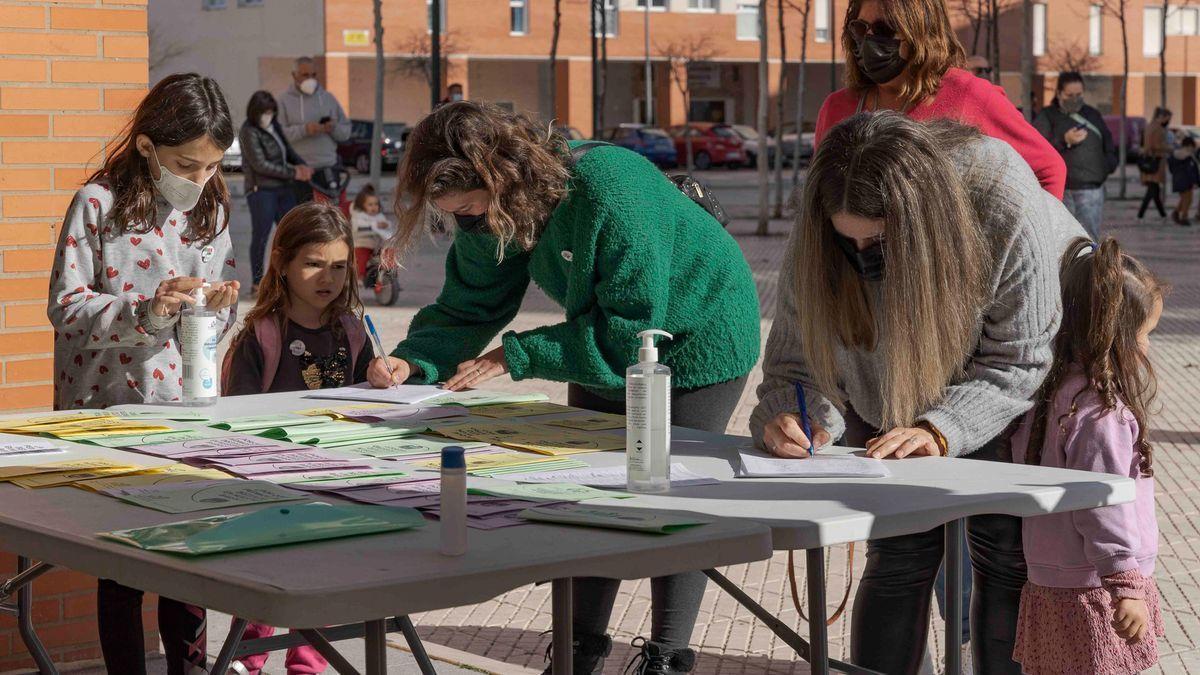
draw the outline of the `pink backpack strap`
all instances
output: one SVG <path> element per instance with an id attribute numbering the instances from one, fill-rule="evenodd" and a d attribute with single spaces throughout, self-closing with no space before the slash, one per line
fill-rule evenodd
<path id="1" fill-rule="evenodd" d="M 351 313 L 344 313 L 340 318 L 351 349 L 351 373 L 355 371 L 358 358 L 366 345 L 367 337 L 365 329 L 361 320 Z"/>
<path id="2" fill-rule="evenodd" d="M 260 347 L 263 356 L 261 392 L 268 392 L 272 384 L 280 362 L 282 346 L 282 337 L 279 324 L 275 316 L 269 315 L 261 318 L 255 322 L 254 327 L 255 337 Z"/>

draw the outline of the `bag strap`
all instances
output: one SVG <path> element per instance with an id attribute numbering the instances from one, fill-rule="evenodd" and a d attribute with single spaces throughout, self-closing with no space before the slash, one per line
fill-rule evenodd
<path id="1" fill-rule="evenodd" d="M 611 143 L 593 140 L 584 142 L 570 149 L 571 164 L 574 165 L 578 163 L 584 155 L 594 148 L 613 145 Z"/>
<path id="2" fill-rule="evenodd" d="M 355 371 L 358 358 L 363 351 L 366 344 L 367 335 L 362 322 L 357 317 L 350 313 L 345 313 L 340 316 L 342 325 L 350 345 L 351 355 L 351 374 Z"/>
<path id="3" fill-rule="evenodd" d="M 826 625 L 831 626 L 842 616 L 847 607 L 853 579 L 855 543 L 850 541 L 847 551 L 846 587 L 839 606 L 832 616 L 826 620 Z M 802 620 L 810 621 L 803 609 L 800 601 L 794 563 L 794 550 L 788 550 L 788 565 L 787 570 L 793 604 Z"/>
<path id="4" fill-rule="evenodd" d="M 264 393 L 268 392 L 277 373 L 282 351 L 282 332 L 278 321 L 275 316 L 268 315 L 257 320 L 254 325 L 255 337 L 258 342 L 263 356 L 261 390 Z"/>
<path id="5" fill-rule="evenodd" d="M 1079 113 L 1072 113 L 1068 116 L 1074 121 L 1079 124 L 1085 125 L 1091 132 L 1099 137 L 1101 134 L 1100 130 L 1090 121 L 1088 120 Z"/>

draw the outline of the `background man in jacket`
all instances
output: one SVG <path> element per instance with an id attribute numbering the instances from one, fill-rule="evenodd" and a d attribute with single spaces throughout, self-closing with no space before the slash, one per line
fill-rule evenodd
<path id="1" fill-rule="evenodd" d="M 314 172 L 313 180 L 321 180 L 326 169 L 338 166 L 337 144 L 349 139 L 351 132 L 351 123 L 337 99 L 320 85 L 315 61 L 309 57 L 302 57 L 296 60 L 293 72 L 294 83 L 279 95 L 279 120 L 287 139 L 299 155 Z M 299 202 L 307 201 L 312 198 L 312 187 L 307 183 L 296 182 Z"/>

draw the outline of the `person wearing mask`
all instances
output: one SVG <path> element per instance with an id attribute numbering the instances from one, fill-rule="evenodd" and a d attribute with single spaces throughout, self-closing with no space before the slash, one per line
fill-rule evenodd
<path id="1" fill-rule="evenodd" d="M 957 456 L 982 461 L 1006 461 L 1008 425 L 1027 411 L 1050 366 L 1060 316 L 1058 263 L 1069 242 L 1085 233 L 1060 202 L 1040 187 L 1029 167 L 1008 144 L 982 135 L 976 128 L 944 119 L 921 124 L 895 112 L 856 115 L 833 128 L 815 155 L 802 191 L 795 196 L 798 216 L 779 279 L 776 317 L 765 351 L 762 382 L 749 426 L 757 446 L 781 457 L 805 458 L 813 443 L 865 447 L 871 457 L 903 462 L 913 457 Z M 931 592 L 945 550 L 942 526 L 921 533 L 872 539 L 851 616 L 851 662 L 874 671 L 894 675 L 916 675 L 926 646 Z M 1026 581 L 1020 518 L 1000 514 L 968 517 L 966 526 L 975 580 L 970 614 L 974 668 L 983 675 L 1019 675 L 1021 668 L 1012 659 L 1021 591 Z M 811 422 L 811 442 L 799 423 L 797 385 L 803 387 Z"/>
<path id="2" fill-rule="evenodd" d="M 272 227 L 297 204 L 292 181 L 306 182 L 312 178 L 312 171 L 290 145 L 277 118 L 278 106 L 274 97 L 269 92 L 260 90 L 254 93 L 249 100 L 246 119 L 239 133 L 239 140 L 243 155 L 244 190 L 251 215 L 252 237 L 250 250 L 252 275 L 252 295 L 256 295 L 264 270 L 264 255 Z"/>
<path id="3" fill-rule="evenodd" d="M 917 120 L 951 119 L 975 126 L 986 135 L 1005 141 L 1026 160 L 1046 190 L 1061 200 L 1066 180 L 1066 169 L 1061 157 L 1012 105 L 1003 89 L 961 68 L 965 63 L 964 49 L 955 35 L 944 0 L 849 0 L 841 41 L 846 64 L 846 87 L 828 96 L 820 109 L 815 132 L 818 147 L 829 128 L 860 111 L 898 110 Z"/>
<path id="4" fill-rule="evenodd" d="M 1062 156 L 1067 168 L 1067 182 L 1063 201 L 1067 208 L 1084 227 L 1094 240 L 1099 241 L 1105 199 L 1104 182 L 1119 164 L 1118 154 L 1112 136 L 1099 111 L 1084 102 L 1085 87 L 1082 75 L 1077 72 L 1066 72 L 1059 75 L 1056 87 L 1056 96 L 1050 105 L 1040 111 L 1034 121 L 1034 126 Z"/>
<path id="5" fill-rule="evenodd" d="M 1142 184 L 1147 187 L 1138 212 L 1138 220 L 1142 219 L 1151 202 L 1153 202 L 1161 217 L 1166 218 L 1166 213 L 1163 203 L 1162 193 L 1166 178 L 1166 164 L 1165 159 L 1172 151 L 1167 139 L 1167 127 L 1172 117 L 1172 112 L 1166 108 L 1158 107 L 1144 132 L 1141 153 L 1138 163 Z"/>
<path id="6" fill-rule="evenodd" d="M 296 60 L 293 72 L 293 84 L 279 95 L 278 121 L 296 152 L 313 170 L 312 180 L 333 183 L 332 169 L 340 165 L 336 145 L 349 139 L 351 134 L 351 123 L 337 99 L 320 85 L 315 61 L 309 57 L 302 57 Z M 306 182 L 296 182 L 297 200 L 303 202 L 312 200 L 312 186 Z"/>

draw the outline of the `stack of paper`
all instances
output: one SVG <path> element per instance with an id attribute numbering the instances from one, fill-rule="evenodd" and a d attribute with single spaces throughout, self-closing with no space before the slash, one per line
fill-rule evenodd
<path id="1" fill-rule="evenodd" d="M 337 447 L 339 451 L 377 458 L 409 458 L 417 456 L 427 456 L 438 457 L 443 447 L 458 446 L 468 450 L 488 447 L 488 443 L 468 441 L 461 441 L 435 437 L 418 435 L 397 439 L 392 439 L 345 445 Z"/>
<path id="2" fill-rule="evenodd" d="M 65 485 L 82 480 L 135 473 L 148 468 L 104 458 L 82 458 L 73 460 L 26 466 L 0 466 L 0 481 L 9 481 L 26 488 L 41 488 Z"/>
<path id="3" fill-rule="evenodd" d="M 501 479 L 525 483 L 571 483 L 603 488 L 625 488 L 627 484 L 627 475 L 625 465 L 609 467 L 590 467 L 560 471 L 546 472 L 516 473 L 495 476 Z M 670 469 L 671 487 L 675 488 L 719 484 L 719 480 L 694 473 L 681 463 L 672 463 Z"/>
<path id="4" fill-rule="evenodd" d="M 150 486 L 103 489 L 104 494 L 141 506 L 169 513 L 183 513 L 256 504 L 304 499 L 307 495 L 269 482 L 249 480 L 213 480 Z"/>
<path id="5" fill-rule="evenodd" d="M 469 390 L 465 391 L 447 393 L 443 392 L 437 397 L 424 400 L 429 405 L 455 405 L 469 407 L 541 402 L 550 399 L 547 395 L 539 393 L 523 394 L 512 394 L 501 392 L 492 392 L 481 390 Z"/>
<path id="6" fill-rule="evenodd" d="M 547 402 L 525 402 L 523 403 L 507 403 L 480 405 L 472 407 L 469 412 L 473 415 L 501 419 L 515 418 L 572 412 L 578 409 Z"/>
<path id="7" fill-rule="evenodd" d="M 591 433 L 525 422 L 499 421 L 492 422 L 472 422 L 437 426 L 434 433 L 456 439 L 485 442 L 547 455 L 565 455 L 624 449 L 625 441 L 623 436 L 615 434 Z"/>
<path id="8" fill-rule="evenodd" d="M 520 518 L 541 522 L 627 530 L 660 534 L 668 534 L 713 522 L 707 518 L 641 509 L 630 509 L 619 507 L 602 507 L 574 504 L 541 506 L 520 512 Z"/>
<path id="9" fill-rule="evenodd" d="M 410 422 L 425 421 L 464 416 L 471 414 L 467 409 L 442 406 L 428 406 L 392 405 L 380 403 L 361 403 L 356 405 L 316 408 L 300 411 L 296 414 L 326 416 L 337 419 L 368 423 L 405 421 Z"/>
<path id="10" fill-rule="evenodd" d="M 604 413 L 589 413 L 584 415 L 580 415 L 542 422 L 545 425 L 585 431 L 592 431 L 622 429 L 626 428 L 626 416 Z"/>
<path id="11" fill-rule="evenodd" d="M 122 488 L 145 487 L 175 483 L 222 480 L 237 480 L 231 476 L 215 469 L 204 469 L 181 464 L 175 464 L 125 475 L 76 481 L 72 486 L 97 492 Z"/>
<path id="12" fill-rule="evenodd" d="M 0 440 L 0 458 L 10 459 L 16 457 L 27 458 L 32 455 L 48 455 L 64 453 L 66 449 L 48 440 L 33 438 L 19 439 L 12 436 L 13 440 Z"/>
<path id="13" fill-rule="evenodd" d="M 237 417 L 211 424 L 213 428 L 231 431 L 257 434 L 269 429 L 288 428 L 309 425 L 319 425 L 329 422 L 318 416 L 304 415 L 293 413 L 277 413 L 272 414 Z"/>
<path id="14" fill-rule="evenodd" d="M 773 457 L 753 451 L 743 451 L 739 453 L 740 463 L 738 477 L 758 477 L 762 478 L 783 477 L 818 478 L 881 478 L 890 476 L 890 471 L 882 460 L 851 455 L 818 454 L 810 458 L 788 459 Z"/>

